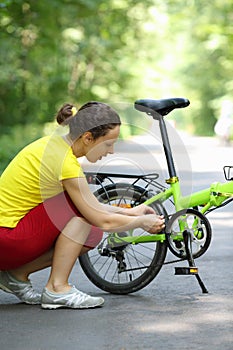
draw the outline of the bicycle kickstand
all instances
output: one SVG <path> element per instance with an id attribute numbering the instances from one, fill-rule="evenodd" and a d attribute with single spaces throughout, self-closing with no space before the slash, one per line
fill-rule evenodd
<path id="1" fill-rule="evenodd" d="M 208 291 L 205 286 L 198 273 L 198 268 L 196 267 L 192 253 L 191 240 L 191 233 L 187 230 L 186 229 L 183 233 L 183 236 L 185 247 L 187 258 L 187 262 L 188 260 L 189 267 L 175 267 L 175 274 L 178 275 L 195 275 L 201 288 L 203 293 L 208 293 Z"/>

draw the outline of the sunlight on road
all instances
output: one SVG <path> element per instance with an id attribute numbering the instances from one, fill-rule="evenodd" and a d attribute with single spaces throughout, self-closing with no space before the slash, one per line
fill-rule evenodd
<path id="1" fill-rule="evenodd" d="M 172 151 L 175 161 L 180 157 L 181 159 L 180 163 L 182 170 L 190 169 L 189 170 L 202 172 L 217 171 L 222 171 L 224 165 L 233 165 L 233 146 L 223 146 L 216 137 L 197 137 L 191 136 L 183 132 L 175 131 L 171 132 L 170 130 L 170 139 Z M 134 142 L 144 145 L 145 149 L 151 149 L 152 146 L 156 144 L 156 136 L 152 134 L 151 135 L 141 136 L 137 136 L 133 138 Z M 157 144 L 160 145 L 160 153 L 156 148 L 157 156 L 164 158 L 163 150 L 161 144 L 157 139 Z"/>
<path id="2" fill-rule="evenodd" d="M 233 147 L 231 146 L 226 147 L 222 146 L 216 138 L 202 138 L 195 137 L 187 139 L 187 145 L 186 147 L 190 155 L 190 159 L 192 164 L 192 169 L 196 171 L 202 171 L 200 172 L 211 171 L 221 171 L 225 165 L 233 165 Z"/>
<path id="3" fill-rule="evenodd" d="M 218 212 L 217 210 L 207 216 L 210 221 L 211 219 L 211 224 L 215 226 L 216 225 L 218 225 L 222 227 L 233 227 L 233 218 L 232 211 L 222 211 Z"/>
<path id="4" fill-rule="evenodd" d="M 194 334 L 205 325 L 209 324 L 209 326 L 218 324 L 218 328 L 224 327 L 225 322 L 232 322 L 233 325 L 232 303 L 231 299 L 228 297 L 216 295 L 209 295 L 208 298 L 197 298 L 194 304 L 197 303 L 197 307 L 194 312 L 193 310 L 191 315 L 184 311 L 179 315 L 180 322 L 177 322 L 177 317 L 171 316 L 170 321 L 167 320 L 167 317 L 164 318 L 162 317 L 153 322 L 141 322 L 140 325 L 135 325 L 136 332 L 147 333 L 161 333 L 172 334 L 176 333 L 177 336 L 190 332 Z M 206 310 L 206 303 L 207 303 L 212 305 L 211 309 Z M 203 312 L 199 313 L 202 308 L 203 306 Z M 192 310 L 194 306 L 192 302 Z M 233 341 L 233 333 L 231 337 Z M 227 307 L 228 304 L 229 310 Z"/>

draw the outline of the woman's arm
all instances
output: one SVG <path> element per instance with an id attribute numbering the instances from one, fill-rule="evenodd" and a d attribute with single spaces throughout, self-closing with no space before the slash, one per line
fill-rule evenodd
<path id="1" fill-rule="evenodd" d="M 74 204 L 86 220 L 95 226 L 99 227 L 105 231 L 111 232 L 116 231 L 118 232 L 125 231 L 139 227 L 151 233 L 159 233 L 164 226 L 164 221 L 163 217 L 157 215 L 151 208 L 144 206 L 139 206 L 139 209 L 125 209 L 101 204 L 92 193 L 85 178 L 74 178 L 72 179 L 63 180 L 63 184 L 64 188 L 68 193 Z M 130 210 L 132 210 L 132 214 L 130 216 Z"/>
<path id="2" fill-rule="evenodd" d="M 123 215 L 134 216 L 150 214 L 156 214 L 156 213 L 153 208 L 150 207 L 143 204 L 141 204 L 135 207 L 129 208 L 123 208 L 116 206 L 111 206 L 107 204 L 102 204 L 104 207 L 106 211 L 118 213 Z"/>

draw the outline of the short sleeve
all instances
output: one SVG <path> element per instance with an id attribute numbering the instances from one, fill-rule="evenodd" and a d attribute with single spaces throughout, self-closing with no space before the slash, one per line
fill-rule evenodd
<path id="1" fill-rule="evenodd" d="M 70 148 L 66 155 L 63 163 L 59 180 L 63 180 L 71 178 L 85 177 L 83 170 L 80 164 L 77 159 L 72 152 Z"/>

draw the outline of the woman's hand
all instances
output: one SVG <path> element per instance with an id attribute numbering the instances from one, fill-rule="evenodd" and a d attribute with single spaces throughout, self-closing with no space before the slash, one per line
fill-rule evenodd
<path id="1" fill-rule="evenodd" d="M 143 226 L 142 228 L 146 231 L 152 234 L 156 234 L 160 232 L 164 227 L 165 229 L 165 220 L 163 216 L 162 215 L 152 214 L 147 214 L 149 215 L 145 215 L 144 220 Z"/>
<path id="2" fill-rule="evenodd" d="M 153 208 L 150 207 L 146 205 L 142 204 L 139 205 L 130 209 L 129 208 L 127 214 L 134 216 L 139 216 L 149 214 L 156 214 L 156 213 Z"/>

